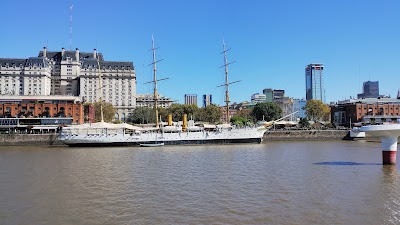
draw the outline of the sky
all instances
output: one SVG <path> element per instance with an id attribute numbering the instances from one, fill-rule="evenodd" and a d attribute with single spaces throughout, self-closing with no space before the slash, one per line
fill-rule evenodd
<path id="1" fill-rule="evenodd" d="M 152 62 L 151 41 L 153 34 L 155 41 L 157 59 L 163 59 L 157 65 L 157 78 L 170 78 L 158 83 L 158 93 L 180 103 L 184 103 L 184 94 L 197 94 L 200 106 L 202 94 L 212 94 L 214 104 L 224 105 L 224 88 L 217 87 L 225 82 L 224 64 L 222 43 L 231 51 L 227 52 L 228 62 L 235 62 L 229 65 L 229 82 L 240 80 L 240 82 L 230 85 L 230 102 L 250 101 L 252 94 L 261 93 L 265 88 L 284 89 L 286 96 L 294 98 L 305 98 L 305 66 L 311 63 L 324 63 L 324 74 L 327 103 L 356 97 L 362 90 L 362 85 L 366 80 L 379 81 L 380 94 L 395 97 L 400 88 L 398 63 L 400 59 L 400 0 L 351 0 L 320 1 L 314 0 L 252 0 L 246 1 L 234 0 L 203 0 L 199 1 L 181 0 L 155 0 L 151 1 L 125 0 L 104 1 L 98 0 L 55 0 L 27 1 L 18 0 L 8 1 L 2 0 L 0 10 L 1 31 L 0 40 L 0 58 L 25 58 L 37 56 L 38 52 L 45 46 L 51 51 L 60 51 L 62 47 L 70 50 L 70 5 L 72 5 L 72 49 L 79 48 L 81 52 L 91 52 L 95 48 L 104 55 L 106 61 L 133 61 L 137 77 L 137 93 L 152 93 L 153 87 L 145 82 L 153 80 L 152 67 L 148 65 Z"/>

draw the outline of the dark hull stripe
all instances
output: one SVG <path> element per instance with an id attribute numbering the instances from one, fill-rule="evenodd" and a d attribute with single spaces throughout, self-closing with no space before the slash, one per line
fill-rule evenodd
<path id="1" fill-rule="evenodd" d="M 164 141 L 164 145 L 184 145 L 205 144 L 219 144 L 240 143 L 261 143 L 262 139 L 260 138 L 253 138 L 249 139 L 239 139 L 211 140 L 195 140 L 187 141 L 189 140 L 171 141 Z M 121 146 L 140 146 L 138 145 L 145 143 L 147 144 L 152 143 L 156 143 L 154 142 L 116 142 L 114 143 L 87 143 L 67 144 L 71 147 L 100 147 Z"/>

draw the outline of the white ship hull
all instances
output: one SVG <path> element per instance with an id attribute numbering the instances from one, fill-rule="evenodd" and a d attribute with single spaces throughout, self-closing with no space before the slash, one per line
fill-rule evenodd
<path id="1" fill-rule="evenodd" d="M 261 142 L 266 129 L 262 128 L 245 128 L 241 129 L 237 129 L 208 131 L 186 132 L 164 133 L 155 131 L 153 132 L 133 133 L 129 134 L 124 132 L 111 134 L 103 130 L 94 134 L 88 134 L 84 132 L 75 133 L 73 132 L 61 132 L 59 138 L 61 142 L 70 146 L 117 146 L 138 145 L 148 143 L 163 143 L 166 145 L 191 144 L 222 143 L 248 143 L 252 142 L 257 143 Z"/>

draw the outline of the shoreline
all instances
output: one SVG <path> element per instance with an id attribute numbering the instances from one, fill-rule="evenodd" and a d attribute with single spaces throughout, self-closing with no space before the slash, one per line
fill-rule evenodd
<path id="1" fill-rule="evenodd" d="M 262 143 L 273 141 L 316 141 L 337 140 L 337 141 L 344 140 L 359 140 L 376 141 L 380 140 L 377 138 L 372 138 L 367 136 L 366 138 L 350 138 L 348 130 L 270 130 L 265 133 Z M 68 146 L 57 140 L 58 134 L 56 133 L 49 133 L 47 134 L 0 134 L 0 141 L 1 145 L 6 146 L 16 146 L 37 145 L 60 146 Z"/>

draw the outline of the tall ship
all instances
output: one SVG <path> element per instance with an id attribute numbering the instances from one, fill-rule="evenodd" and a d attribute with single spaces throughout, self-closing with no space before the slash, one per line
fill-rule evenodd
<path id="1" fill-rule="evenodd" d="M 199 126 L 192 120 L 187 121 L 187 116 L 183 115 L 182 123 L 172 123 L 172 117 L 168 116 L 168 122 L 164 123 L 159 120 L 158 115 L 157 100 L 158 102 L 157 82 L 168 78 L 161 79 L 157 80 L 156 53 L 154 45 L 154 38 L 152 38 L 153 72 L 153 80 L 149 82 L 154 84 L 154 97 L 155 123 L 154 127 L 145 127 L 134 126 L 126 123 L 118 124 L 107 123 L 103 121 L 103 111 L 101 106 L 101 122 L 88 124 L 67 126 L 62 128 L 59 135 L 59 141 L 70 146 L 127 146 L 131 145 L 142 146 L 172 145 L 191 144 L 198 144 L 239 143 L 261 143 L 267 126 L 261 123 L 253 126 L 239 127 L 228 124 L 213 125 L 209 124 L 204 124 Z M 229 82 L 228 77 L 228 65 L 226 53 L 225 43 L 223 43 L 223 49 L 225 73 L 225 83 L 219 86 L 225 87 L 226 118 L 229 118 L 229 85 L 240 81 Z M 101 71 L 100 73 L 100 83 L 101 81 Z"/>

